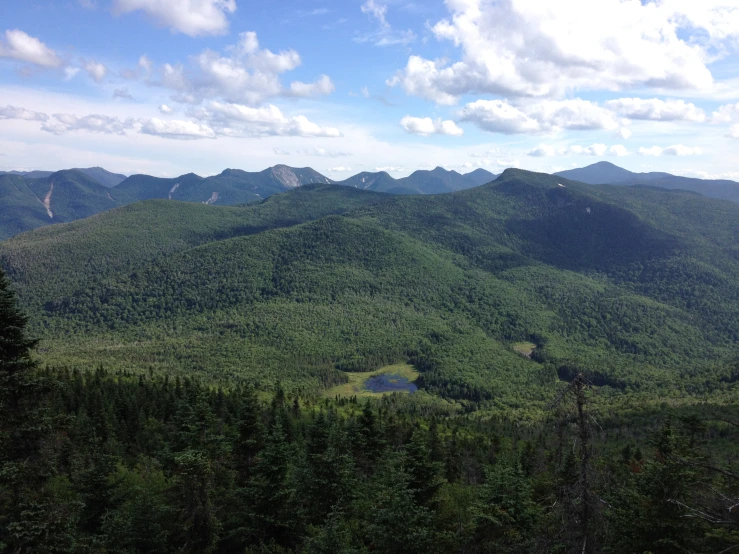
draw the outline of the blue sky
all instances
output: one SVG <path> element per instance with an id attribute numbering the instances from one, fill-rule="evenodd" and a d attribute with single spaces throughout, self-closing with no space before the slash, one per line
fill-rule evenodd
<path id="1" fill-rule="evenodd" d="M 47 169 L 99 165 L 116 172 L 174 175 L 192 171 L 209 176 L 229 166 L 256 171 L 277 163 L 312 167 L 338 180 L 360 171 L 389 170 L 395 177 L 438 165 L 466 172 L 481 166 L 495 173 L 512 166 L 552 172 L 605 160 L 638 171 L 658 170 L 693 176 L 739 179 L 739 165 L 734 154 L 739 142 L 739 4 L 734 0 L 561 0 L 549 3 L 531 0 L 458 0 L 411 2 L 400 0 L 299 1 L 235 0 L 12 0 L 0 3 L 0 169 Z"/>

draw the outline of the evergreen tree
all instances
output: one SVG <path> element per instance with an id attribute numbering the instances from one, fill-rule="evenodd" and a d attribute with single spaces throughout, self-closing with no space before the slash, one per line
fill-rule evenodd
<path id="1" fill-rule="evenodd" d="M 414 431 L 410 442 L 406 447 L 408 458 L 408 471 L 411 477 L 409 486 L 414 492 L 418 504 L 427 507 L 433 507 L 439 490 L 444 483 L 442 475 L 443 463 L 433 461 L 431 448 L 427 435 L 418 427 Z"/>
<path id="2" fill-rule="evenodd" d="M 49 392 L 49 384 L 37 370 L 30 353 L 38 342 L 28 337 L 26 331 L 27 319 L 16 307 L 15 296 L 4 273 L 0 269 L 0 550 L 14 553 L 59 551 L 72 552 L 76 543 L 72 531 L 76 516 L 76 503 L 59 500 L 53 492 L 43 488 L 54 467 L 48 467 L 54 457 L 42 455 L 43 438 L 49 435 L 51 427 L 43 403 Z"/>
<path id="3" fill-rule="evenodd" d="M 219 536 L 221 525 L 216 515 L 213 500 L 213 490 L 212 471 L 210 462 L 202 452 L 194 451 L 187 451 L 175 456 L 175 462 L 177 467 L 176 484 L 173 490 L 175 503 L 180 507 L 178 536 L 177 543 L 181 545 L 181 551 L 188 554 L 208 554 L 214 551 Z"/>

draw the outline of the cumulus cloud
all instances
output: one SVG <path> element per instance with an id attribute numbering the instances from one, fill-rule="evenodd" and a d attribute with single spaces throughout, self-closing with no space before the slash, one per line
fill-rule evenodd
<path id="1" fill-rule="evenodd" d="M 93 80 L 99 83 L 103 81 L 108 71 L 107 67 L 104 64 L 91 60 L 84 64 L 84 69 Z"/>
<path id="2" fill-rule="evenodd" d="M 599 157 L 604 155 L 609 148 L 604 144 L 600 144 L 596 143 L 585 147 L 576 145 L 568 148 L 568 153 L 580 155 L 599 156 Z"/>
<path id="3" fill-rule="evenodd" d="M 688 2 L 677 0 L 650 2 L 615 0 L 563 0 L 556 2 L 536 2 L 469 0 L 448 0 L 446 4 L 452 16 L 433 25 L 432 30 L 438 41 L 448 41 L 461 50 L 459 60 L 432 60 L 411 54 L 405 67 L 387 82 L 392 86 L 402 86 L 407 92 L 441 104 L 454 104 L 463 94 L 478 93 L 528 97 L 560 95 L 573 90 L 618 90 L 640 87 L 655 87 L 674 90 L 711 88 L 714 81 L 706 63 L 730 50 L 727 46 L 739 36 L 739 5 L 733 0 L 713 0 L 705 2 Z"/>
<path id="4" fill-rule="evenodd" d="M 664 155 L 681 156 L 686 156 L 699 155 L 703 153 L 701 148 L 697 147 L 690 147 L 680 144 L 676 145 L 670 146 L 664 148 L 657 146 L 653 146 L 648 148 L 644 147 L 639 148 L 638 153 L 643 156 L 652 156 L 656 157 Z"/>
<path id="5" fill-rule="evenodd" d="M 37 38 L 33 37 L 18 29 L 6 30 L 4 41 L 0 40 L 0 58 L 7 58 L 48 68 L 56 68 L 62 66 L 63 62 L 56 52 L 51 49 Z"/>
<path id="6" fill-rule="evenodd" d="M 337 166 L 336 167 L 332 167 L 327 169 L 328 172 L 332 173 L 351 172 L 352 168 L 351 167 Z"/>
<path id="7" fill-rule="evenodd" d="M 174 109 L 169 106 L 165 104 L 161 104 L 158 108 L 159 111 L 164 115 L 170 115 L 174 113 Z"/>
<path id="8" fill-rule="evenodd" d="M 237 7 L 235 0 L 115 0 L 114 11 L 119 14 L 124 14 L 136 11 L 142 11 L 158 23 L 169 28 L 174 32 L 179 32 L 192 37 L 208 35 L 218 35 L 225 34 L 229 27 L 227 15 L 235 12 Z"/>
<path id="9" fill-rule="evenodd" d="M 632 136 L 632 130 L 627 127 L 620 127 L 616 132 L 616 136 L 622 139 L 627 140 Z"/>
<path id="10" fill-rule="evenodd" d="M 211 102 L 208 108 L 193 112 L 196 118 L 207 123 L 221 134 L 235 136 L 290 136 L 313 137 L 340 137 L 341 133 L 338 129 L 330 127 L 322 127 L 302 115 L 292 116 L 287 116 L 277 107 L 272 104 L 257 108 L 233 103 Z"/>
<path id="11" fill-rule="evenodd" d="M 717 110 L 712 113 L 711 122 L 716 123 L 728 123 L 739 120 L 739 102 L 732 104 L 721 105 Z"/>
<path id="12" fill-rule="evenodd" d="M 631 154 L 628 150 L 624 145 L 614 145 L 609 148 L 609 153 L 612 155 L 621 157 L 630 155 Z"/>
<path id="13" fill-rule="evenodd" d="M 706 118 L 704 111 L 691 103 L 687 103 L 683 100 L 662 100 L 655 98 L 650 99 L 634 98 L 623 98 L 606 101 L 606 106 L 626 118 L 639 120 L 703 122 Z"/>
<path id="14" fill-rule="evenodd" d="M 464 132 L 454 121 L 448 120 L 443 120 L 440 118 L 433 120 L 429 117 L 422 118 L 406 116 L 401 119 L 401 126 L 409 133 L 424 136 L 429 136 L 435 134 L 454 136 L 462 136 Z"/>
<path id="15" fill-rule="evenodd" d="M 167 121 L 156 118 L 152 118 L 142 123 L 140 132 L 144 134 L 159 136 L 165 138 L 183 140 L 210 139 L 216 138 L 216 132 L 208 126 L 185 120 L 171 120 Z"/>
<path id="16" fill-rule="evenodd" d="M 313 83 L 305 83 L 298 81 L 292 82 L 290 86 L 290 92 L 293 96 L 302 97 L 308 97 L 331 94 L 336 89 L 330 78 L 326 75 L 321 75 L 318 80 Z"/>
<path id="17" fill-rule="evenodd" d="M 53 115 L 53 119 L 49 120 L 42 125 L 42 130 L 58 135 L 64 134 L 74 131 L 83 131 L 107 134 L 113 134 L 124 135 L 126 129 L 133 128 L 134 120 L 129 120 L 123 121 L 116 117 L 98 114 L 94 114 L 83 116 L 79 116 L 72 114 L 57 113 Z"/>
<path id="18" fill-rule="evenodd" d="M 460 119 L 474 123 L 483 130 L 507 134 L 553 132 L 565 129 L 580 130 L 613 129 L 618 128 L 618 122 L 612 113 L 594 103 L 580 99 L 558 101 L 545 101 L 516 107 L 503 100 L 480 100 L 467 104 L 459 113 Z"/>
<path id="19" fill-rule="evenodd" d="M 557 155 L 557 149 L 552 146 L 548 145 L 541 145 L 527 152 L 527 156 L 538 157 L 551 157 Z"/>
<path id="20" fill-rule="evenodd" d="M 331 93 L 334 89 L 334 84 L 328 76 L 322 75 L 313 83 L 294 82 L 286 90 L 280 80 L 280 75 L 293 70 L 301 64 L 300 55 L 294 50 L 284 50 L 277 53 L 261 48 L 255 32 L 240 33 L 237 44 L 227 47 L 223 53 L 208 49 L 191 58 L 188 65 L 163 64 L 156 78 L 147 79 L 147 83 L 164 87 L 177 92 L 172 98 L 179 102 L 197 104 L 205 100 L 219 100 L 251 106 L 259 106 L 271 98 L 279 96 L 311 96 Z"/>
<path id="21" fill-rule="evenodd" d="M 16 119 L 30 121 L 46 121 L 50 118 L 47 114 L 9 105 L 4 107 L 0 107 L 0 120 L 5 119 Z"/>
<path id="22" fill-rule="evenodd" d="M 739 124 L 734 124 L 730 129 L 728 135 L 730 138 L 739 139 Z"/>

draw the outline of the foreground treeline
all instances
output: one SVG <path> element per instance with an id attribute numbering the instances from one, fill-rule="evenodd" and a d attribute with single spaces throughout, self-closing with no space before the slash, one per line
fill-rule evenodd
<path id="1" fill-rule="evenodd" d="M 220 553 L 505 552 L 720 553 L 739 548 L 739 473 L 737 461 L 738 418 L 729 412 L 665 415 L 657 426 L 598 421 L 589 410 L 590 387 L 580 374 L 552 402 L 550 421 L 525 426 L 472 414 L 460 416 L 410 397 L 392 396 L 370 404 L 351 399 L 323 399 L 277 388 L 268 395 L 246 387 L 223 391 L 194 380 L 93 371 L 39 368 L 30 359 L 34 344 L 25 334 L 26 319 L 17 311 L 6 281 L 0 276 L 0 553 Z"/>
<path id="2" fill-rule="evenodd" d="M 28 375 L 17 396 L 5 394 L 1 459 L 0 485 L 0 552 L 200 553 L 217 552 L 593 552 L 721 552 L 739 543 L 739 483 L 730 445 L 739 435 L 736 423 L 669 417 L 644 440 L 621 440 L 617 449 L 599 440 L 600 430 L 587 418 L 580 420 L 577 391 L 563 397 L 550 425 L 522 430 L 511 424 L 462 418 L 440 418 L 403 397 L 387 397 L 379 402 L 305 400 L 280 390 L 264 402 L 251 390 L 218 391 L 191 381 L 148 377 L 47 370 Z"/>

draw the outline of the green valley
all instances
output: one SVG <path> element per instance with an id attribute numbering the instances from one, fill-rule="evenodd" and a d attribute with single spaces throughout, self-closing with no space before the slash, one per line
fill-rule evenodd
<path id="1" fill-rule="evenodd" d="M 319 391 L 346 381 L 345 371 L 372 371 L 390 363 L 411 362 L 421 371 L 423 388 L 436 395 L 497 410 L 537 410 L 543 408 L 557 383 L 585 370 L 609 398 L 632 393 L 683 398 L 703 394 L 722 395 L 736 386 L 735 361 L 739 306 L 738 264 L 736 245 L 739 207 L 685 193 L 621 187 L 594 187 L 542 174 L 509 170 L 491 184 L 444 196 L 387 196 L 329 184 L 303 187 L 249 206 L 231 208 L 157 201 L 136 204 L 85 220 L 35 231 L 0 244 L 0 258 L 42 338 L 42 359 L 48 363 L 203 376 L 221 383 L 242 382 L 265 388 L 280 379 L 285 385 Z M 512 345 L 526 341 L 536 346 L 529 360 L 516 353 Z"/>

